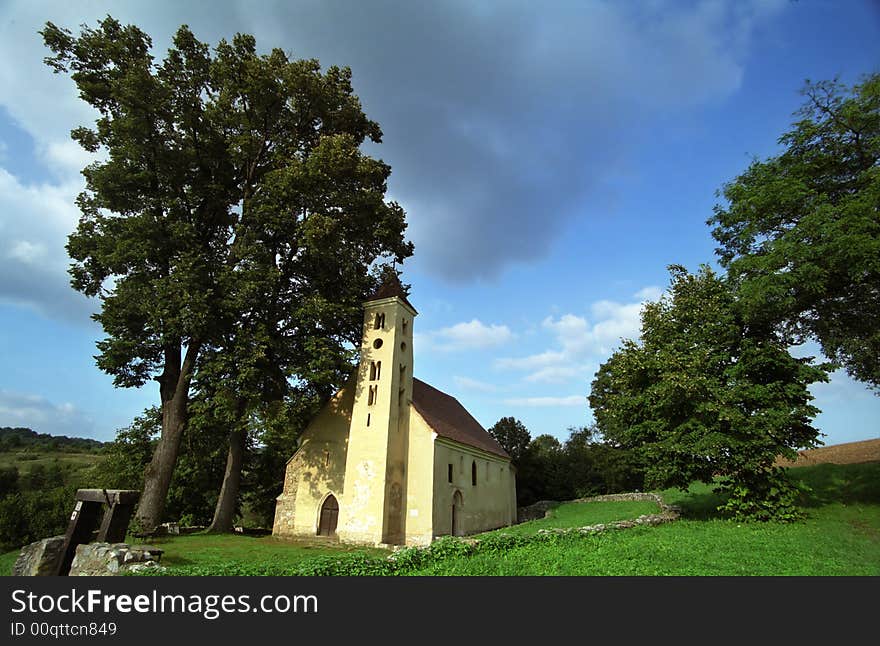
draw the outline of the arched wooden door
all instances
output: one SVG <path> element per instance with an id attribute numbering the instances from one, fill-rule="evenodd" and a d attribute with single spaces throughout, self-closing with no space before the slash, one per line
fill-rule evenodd
<path id="1" fill-rule="evenodd" d="M 331 536 L 335 535 L 337 525 L 339 509 L 338 503 L 335 497 L 331 494 L 325 500 L 321 508 L 320 516 L 317 534 L 321 536 Z"/>
<path id="2" fill-rule="evenodd" d="M 459 491 L 455 491 L 453 497 L 451 535 L 454 536 L 458 536 L 463 535 L 461 524 L 461 516 L 462 496 Z"/>

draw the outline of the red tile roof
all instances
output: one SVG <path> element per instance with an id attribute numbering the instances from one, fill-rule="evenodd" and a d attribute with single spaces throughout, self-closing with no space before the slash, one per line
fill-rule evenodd
<path id="1" fill-rule="evenodd" d="M 505 458 L 510 457 L 504 449 L 470 414 L 454 397 L 440 391 L 417 378 L 413 378 L 413 405 L 428 424 L 438 435 L 466 445 L 472 446 Z"/>

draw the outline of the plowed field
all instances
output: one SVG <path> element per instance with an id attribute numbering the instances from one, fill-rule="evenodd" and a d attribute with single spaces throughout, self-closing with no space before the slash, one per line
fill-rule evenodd
<path id="1" fill-rule="evenodd" d="M 797 460 L 793 462 L 782 458 L 778 459 L 776 465 L 789 467 L 808 466 L 825 463 L 846 464 L 880 461 L 880 438 L 869 440 L 839 444 L 801 451 Z"/>

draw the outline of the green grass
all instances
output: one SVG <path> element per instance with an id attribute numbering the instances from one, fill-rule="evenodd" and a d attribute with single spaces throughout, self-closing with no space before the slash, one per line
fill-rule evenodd
<path id="1" fill-rule="evenodd" d="M 657 503 L 641 501 L 608 502 L 603 501 L 593 501 L 589 502 L 571 502 L 565 503 L 549 511 L 545 518 L 532 521 L 486 533 L 481 536 L 503 533 L 528 536 L 535 534 L 541 529 L 564 528 L 574 528 L 636 518 L 641 515 L 654 514 L 660 511 Z"/>
<path id="2" fill-rule="evenodd" d="M 485 542 L 473 553 L 465 554 L 465 546 L 437 549 L 433 557 L 414 562 L 404 574 L 436 576 L 622 576 L 880 576 L 880 463 L 856 465 L 823 465 L 790 469 L 793 480 L 811 488 L 802 498 L 805 519 L 792 523 L 739 523 L 719 518 L 714 509 L 718 500 L 706 485 L 694 485 L 686 492 L 672 490 L 663 492 L 664 499 L 683 508 L 682 520 L 657 526 L 607 531 L 596 535 L 540 536 L 538 528 L 582 526 L 630 518 L 657 510 L 652 503 L 609 502 L 595 503 L 568 503 L 557 508 L 554 517 L 484 534 Z M 166 550 L 162 562 L 169 567 L 229 574 L 273 572 L 311 562 L 349 560 L 358 570 L 347 569 L 348 573 L 378 573 L 368 562 L 370 557 L 383 558 L 388 552 L 316 542 L 302 543 L 269 537 L 192 535 L 164 538 L 153 542 Z M 17 552 L 0 555 L 0 574 L 9 574 Z M 490 543 L 508 533 L 514 541 Z"/>
<path id="3" fill-rule="evenodd" d="M 24 475 L 32 470 L 34 466 L 40 465 L 48 468 L 57 462 L 65 471 L 74 472 L 80 472 L 93 466 L 105 459 L 105 455 L 85 452 L 80 453 L 57 451 L 36 451 L 20 449 L 0 452 L 0 468 L 17 467 L 20 474 Z"/>
<path id="4" fill-rule="evenodd" d="M 10 576 L 12 573 L 12 569 L 19 554 L 19 550 L 15 550 L 0 555 L 0 576 Z"/>
<path id="5" fill-rule="evenodd" d="M 532 544 L 514 548 L 503 554 L 481 554 L 443 560 L 411 573 L 415 575 L 492 576 L 536 576 L 547 575 L 570 576 L 713 576 L 717 575 L 782 576 L 880 575 L 880 508 L 834 504 L 826 507 L 804 522 L 795 524 L 742 524 L 721 520 L 683 520 L 664 525 L 606 532 L 598 535 L 564 537 L 554 543 Z"/>
<path id="6" fill-rule="evenodd" d="M 190 566 L 211 566 L 218 563 L 237 565 L 245 565 L 256 562 L 265 561 L 281 567 L 297 565 L 304 560 L 322 556 L 340 555 L 354 552 L 386 556 L 387 550 L 362 548 L 321 541 L 296 541 L 266 536 L 262 537 L 235 535 L 194 534 L 150 540 L 148 544 L 158 546 L 165 551 L 161 559 L 161 564 L 169 567 Z"/>
<path id="7" fill-rule="evenodd" d="M 335 543 L 294 541 L 266 536 L 262 537 L 235 535 L 191 534 L 192 535 L 162 537 L 150 540 L 149 544 L 165 550 L 160 560 L 162 565 L 168 567 L 171 573 L 180 568 L 182 573 L 197 569 L 211 569 L 222 567 L 225 571 L 234 572 L 265 564 L 273 569 L 291 568 L 305 561 L 321 557 L 333 557 L 354 554 L 362 554 L 370 556 L 388 556 L 388 550 L 353 547 Z M 18 550 L 0 555 L 0 575 L 9 576 L 19 552 Z M 137 544 L 145 541 L 129 537 L 126 542 Z"/>
<path id="8" fill-rule="evenodd" d="M 791 479 L 810 488 L 801 498 L 805 519 L 794 523 L 739 523 L 719 518 L 715 509 L 719 501 L 707 485 L 693 484 L 687 492 L 668 490 L 661 493 L 667 502 L 681 506 L 684 517 L 675 523 L 607 532 L 598 535 L 561 537 L 555 542 L 537 542 L 512 548 L 502 554 L 482 553 L 445 559 L 412 571 L 410 575 L 495 576 L 531 576 L 548 575 L 575 576 L 840 576 L 880 576 L 880 463 L 849 465 L 823 465 L 790 469 Z"/>

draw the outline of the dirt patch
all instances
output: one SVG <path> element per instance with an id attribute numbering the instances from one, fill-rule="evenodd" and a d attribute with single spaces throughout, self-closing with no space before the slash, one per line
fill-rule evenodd
<path id="1" fill-rule="evenodd" d="M 811 466 L 824 463 L 845 464 L 863 463 L 880 461 L 880 438 L 876 439 L 827 446 L 798 452 L 798 457 L 796 461 L 778 458 L 775 464 L 779 466 L 790 467 Z"/>

